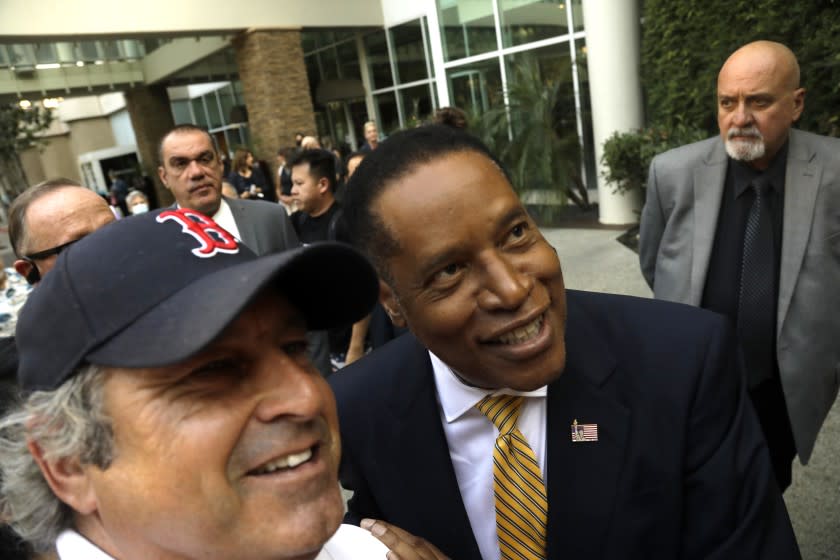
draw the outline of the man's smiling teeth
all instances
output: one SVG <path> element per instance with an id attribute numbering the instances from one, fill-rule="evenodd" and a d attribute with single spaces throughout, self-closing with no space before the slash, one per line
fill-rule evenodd
<path id="1" fill-rule="evenodd" d="M 311 448 L 296 454 L 291 454 L 268 463 L 256 471 L 255 472 L 257 475 L 270 473 L 280 469 L 293 468 L 309 460 L 312 456 L 312 450 Z"/>
<path id="2" fill-rule="evenodd" d="M 526 325 L 503 335 L 493 342 L 497 344 L 516 344 L 525 342 L 535 337 L 539 332 L 542 326 L 544 316 L 540 315 L 537 319 Z"/>

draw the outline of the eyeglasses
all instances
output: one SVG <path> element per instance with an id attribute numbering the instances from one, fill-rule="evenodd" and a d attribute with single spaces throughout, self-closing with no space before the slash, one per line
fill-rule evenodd
<path id="1" fill-rule="evenodd" d="M 58 255 L 65 249 L 80 240 L 78 238 L 55 247 L 34 253 L 29 254 L 24 256 L 24 258 L 31 261 L 38 260 L 42 260 L 54 255 Z"/>

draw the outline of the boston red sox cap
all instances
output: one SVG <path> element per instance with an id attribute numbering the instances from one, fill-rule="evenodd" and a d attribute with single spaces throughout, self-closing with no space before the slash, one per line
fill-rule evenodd
<path id="1" fill-rule="evenodd" d="M 363 256 L 347 245 L 325 242 L 259 258 L 208 217 L 189 209 L 169 209 L 119 220 L 76 242 L 60 254 L 54 267 L 30 295 L 19 316 L 15 337 L 19 355 L 18 379 L 23 391 L 56 389 L 84 363 L 127 368 L 159 367 L 180 362 L 207 347 L 261 291 L 274 288 L 302 313 L 309 329 L 316 330 L 353 323 L 369 312 L 377 297 L 378 284 L 375 272 Z M 341 275 L 341 288 L 336 287 L 335 274 Z"/>

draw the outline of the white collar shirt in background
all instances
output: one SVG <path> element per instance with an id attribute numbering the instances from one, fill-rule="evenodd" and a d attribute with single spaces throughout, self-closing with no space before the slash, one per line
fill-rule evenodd
<path id="1" fill-rule="evenodd" d="M 241 242 L 241 236 L 230 207 L 223 196 L 221 199 L 219 208 L 215 214 L 211 217 L 216 223 L 224 228 L 228 232 L 234 236 L 237 240 Z M 181 208 L 179 204 L 175 203 L 177 208 Z"/>
<path id="2" fill-rule="evenodd" d="M 212 219 L 230 233 L 238 240 L 241 242 L 241 236 L 230 207 L 224 198 L 222 198 L 219 209 L 217 211 L 212 217 Z"/>
<path id="3" fill-rule="evenodd" d="M 430 351 L 440 415 L 459 489 L 481 555 L 484 560 L 500 560 L 500 553 L 496 528 L 495 503 L 493 492 L 493 452 L 498 431 L 494 424 L 475 407 L 485 396 L 495 393 L 525 396 L 517 425 L 534 452 L 546 482 L 545 442 L 546 428 L 546 386 L 527 392 L 508 390 L 491 391 L 468 386 L 461 382 L 449 367 Z"/>

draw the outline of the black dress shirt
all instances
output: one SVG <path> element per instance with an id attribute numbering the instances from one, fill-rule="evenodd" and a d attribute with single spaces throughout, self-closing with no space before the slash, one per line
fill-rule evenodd
<path id="1" fill-rule="evenodd" d="M 786 163 L 788 147 L 786 143 L 779 151 L 766 170 L 759 171 L 742 162 L 729 159 L 719 215 L 702 299 L 701 306 L 729 317 L 733 324 L 737 324 L 739 291 L 743 254 L 744 233 L 750 209 L 755 199 L 755 192 L 750 186 L 751 182 L 759 178 L 770 185 L 768 192 L 773 228 L 775 260 L 775 275 L 767 280 L 773 283 L 772 297 L 773 315 L 775 319 L 778 296 L 780 259 L 781 252 Z M 779 376 L 775 348 L 775 336 L 764 342 L 760 346 L 771 353 L 774 366 L 774 376 Z"/>

